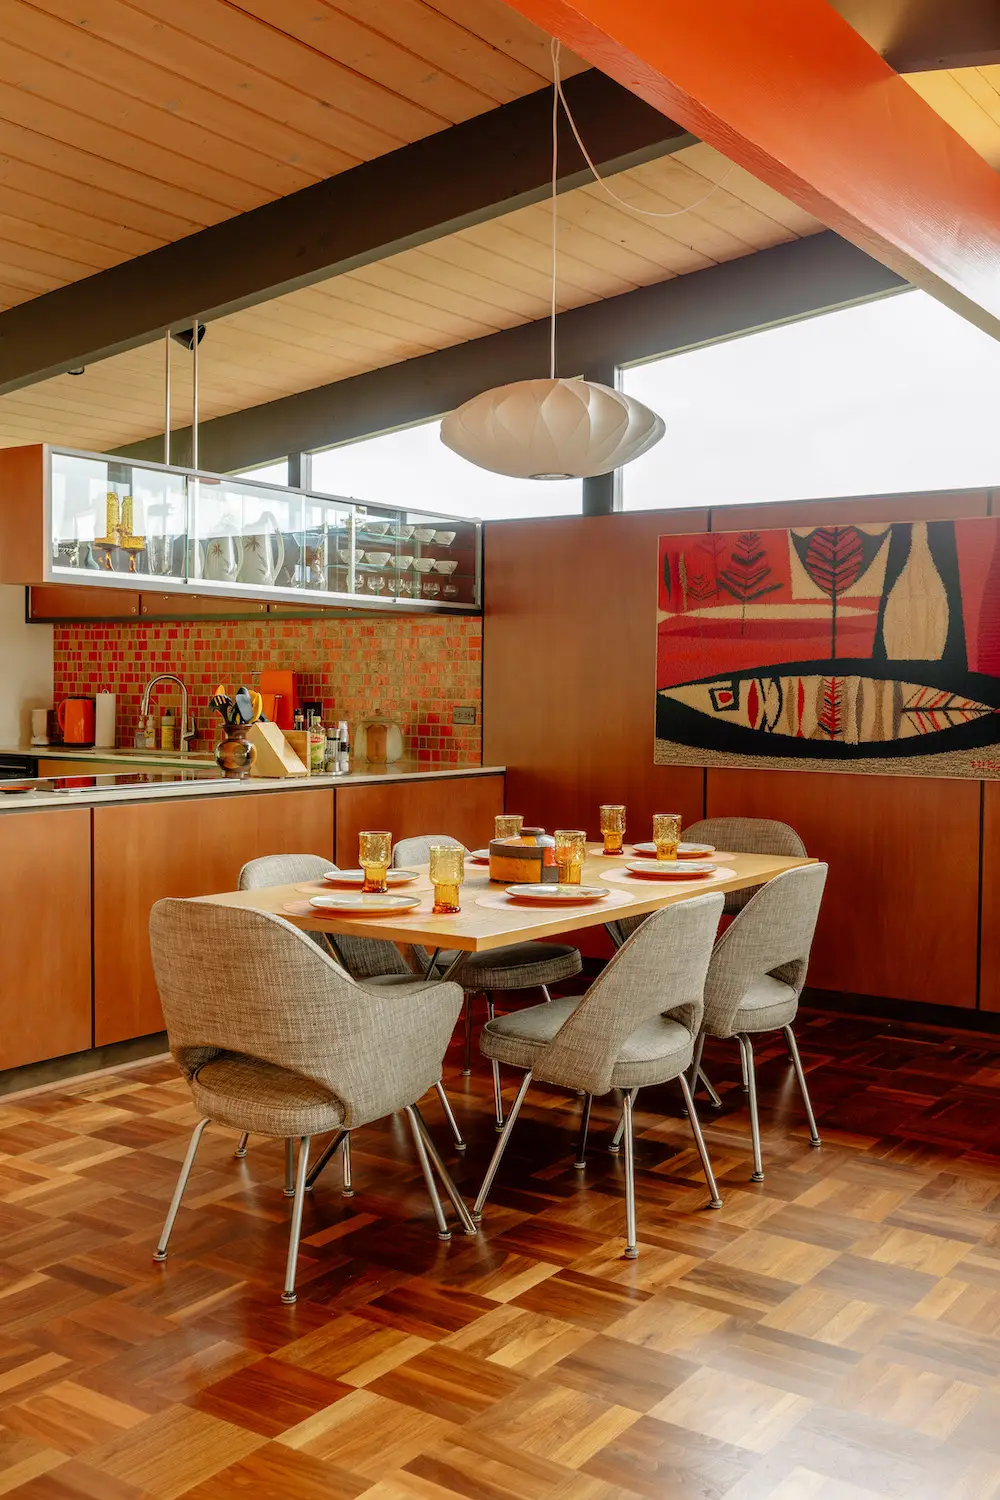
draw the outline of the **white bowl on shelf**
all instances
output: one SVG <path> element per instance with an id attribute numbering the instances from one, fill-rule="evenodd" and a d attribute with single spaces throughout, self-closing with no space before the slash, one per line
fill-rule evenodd
<path id="1" fill-rule="evenodd" d="M 452 574 L 457 568 L 458 564 L 457 560 L 439 560 L 434 561 L 435 570 L 439 572 L 448 575 Z"/>
<path id="2" fill-rule="evenodd" d="M 350 550 L 346 548 L 337 548 L 337 557 L 342 566 L 348 566 L 350 562 Z M 364 556 L 363 552 L 355 552 L 356 561 L 360 562 Z"/>
<path id="3" fill-rule="evenodd" d="M 435 560 L 431 558 L 414 558 L 413 565 L 416 570 L 421 573 L 428 573 L 435 567 Z"/>
<path id="4" fill-rule="evenodd" d="M 400 572 L 408 571 L 413 565 L 415 560 L 413 554 L 400 554 L 397 558 L 397 567 Z"/>
<path id="5" fill-rule="evenodd" d="M 412 525 L 400 524 L 397 527 L 397 534 L 400 539 L 407 540 L 413 536 L 414 528 Z"/>
<path id="6" fill-rule="evenodd" d="M 366 551 L 364 555 L 366 561 L 370 564 L 376 567 L 384 567 L 390 562 L 392 555 L 390 552 L 382 551 Z"/>
<path id="7" fill-rule="evenodd" d="M 361 527 L 369 536 L 385 536 L 389 530 L 389 522 L 376 521 L 365 518 L 361 523 Z"/>
<path id="8" fill-rule="evenodd" d="M 413 531 L 413 539 L 421 543 L 428 543 L 434 541 L 435 533 L 433 528 L 417 528 L 415 527 Z"/>
<path id="9" fill-rule="evenodd" d="M 456 535 L 456 531 L 438 531 L 434 533 L 434 541 L 438 544 L 444 546 L 450 546 L 453 542 Z"/>

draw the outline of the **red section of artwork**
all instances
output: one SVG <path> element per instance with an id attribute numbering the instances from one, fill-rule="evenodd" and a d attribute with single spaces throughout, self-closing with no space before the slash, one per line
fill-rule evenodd
<path id="1" fill-rule="evenodd" d="M 830 625 L 828 613 L 819 614 L 814 618 L 790 620 L 755 617 L 742 622 L 738 615 L 721 618 L 671 616 L 659 624 L 657 665 L 657 688 L 665 688 L 716 674 L 722 676 L 742 670 L 775 666 L 790 662 L 828 661 L 830 652 Z M 851 599 L 851 608 L 864 608 L 864 614 L 841 616 L 838 622 L 838 655 L 842 658 L 870 658 L 877 624 L 877 601 Z"/>
<path id="2" fill-rule="evenodd" d="M 955 522 L 955 534 L 961 584 L 962 604 L 969 670 L 1000 676 L 1000 521 L 991 547 L 983 547 L 982 522 L 971 523 Z"/>
<path id="3" fill-rule="evenodd" d="M 738 604 L 751 605 L 762 601 L 787 602 L 791 596 L 791 583 L 788 532 L 780 530 L 711 534 L 687 537 L 664 537 L 660 539 L 659 607 L 662 612 L 680 614 L 714 605 Z"/>

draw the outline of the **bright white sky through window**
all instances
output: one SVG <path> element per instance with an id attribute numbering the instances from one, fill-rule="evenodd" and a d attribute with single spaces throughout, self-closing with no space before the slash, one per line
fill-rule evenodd
<path id="1" fill-rule="evenodd" d="M 536 481 L 511 479 L 482 470 L 452 453 L 440 440 L 438 420 L 313 454 L 312 485 L 316 490 L 383 504 L 489 519 L 579 514 L 582 506 L 582 484 L 578 481 Z"/>
<path id="2" fill-rule="evenodd" d="M 1000 344 L 922 292 L 910 292 L 624 370 L 623 388 L 663 415 L 668 430 L 660 445 L 623 470 L 624 509 L 665 508 L 1000 485 Z"/>

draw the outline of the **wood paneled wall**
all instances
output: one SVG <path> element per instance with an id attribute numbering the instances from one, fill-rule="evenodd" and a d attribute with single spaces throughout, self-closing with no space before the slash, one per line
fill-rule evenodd
<path id="1" fill-rule="evenodd" d="M 507 766 L 507 807 L 546 827 L 581 827 L 597 838 L 600 802 L 625 801 L 632 836 L 649 837 L 652 812 L 677 809 L 688 823 L 700 817 L 735 813 L 780 818 L 799 829 L 810 852 L 830 860 L 831 874 L 810 974 L 812 985 L 846 993 L 1000 1011 L 1000 919 L 992 892 L 1000 875 L 1000 786 L 960 780 L 783 771 L 723 770 L 653 765 L 657 536 L 680 531 L 987 515 L 992 507 L 989 491 L 836 500 L 492 523 L 485 529 L 484 760 Z"/>

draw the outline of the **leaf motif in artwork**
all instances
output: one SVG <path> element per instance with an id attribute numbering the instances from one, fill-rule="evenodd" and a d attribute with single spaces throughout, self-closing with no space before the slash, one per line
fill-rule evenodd
<path id="1" fill-rule="evenodd" d="M 718 579 L 720 585 L 733 598 L 742 604 L 750 603 L 781 588 L 781 583 L 767 583 L 773 569 L 766 560 L 766 552 L 761 543 L 758 532 L 739 533 L 726 567 L 719 572 Z"/>

